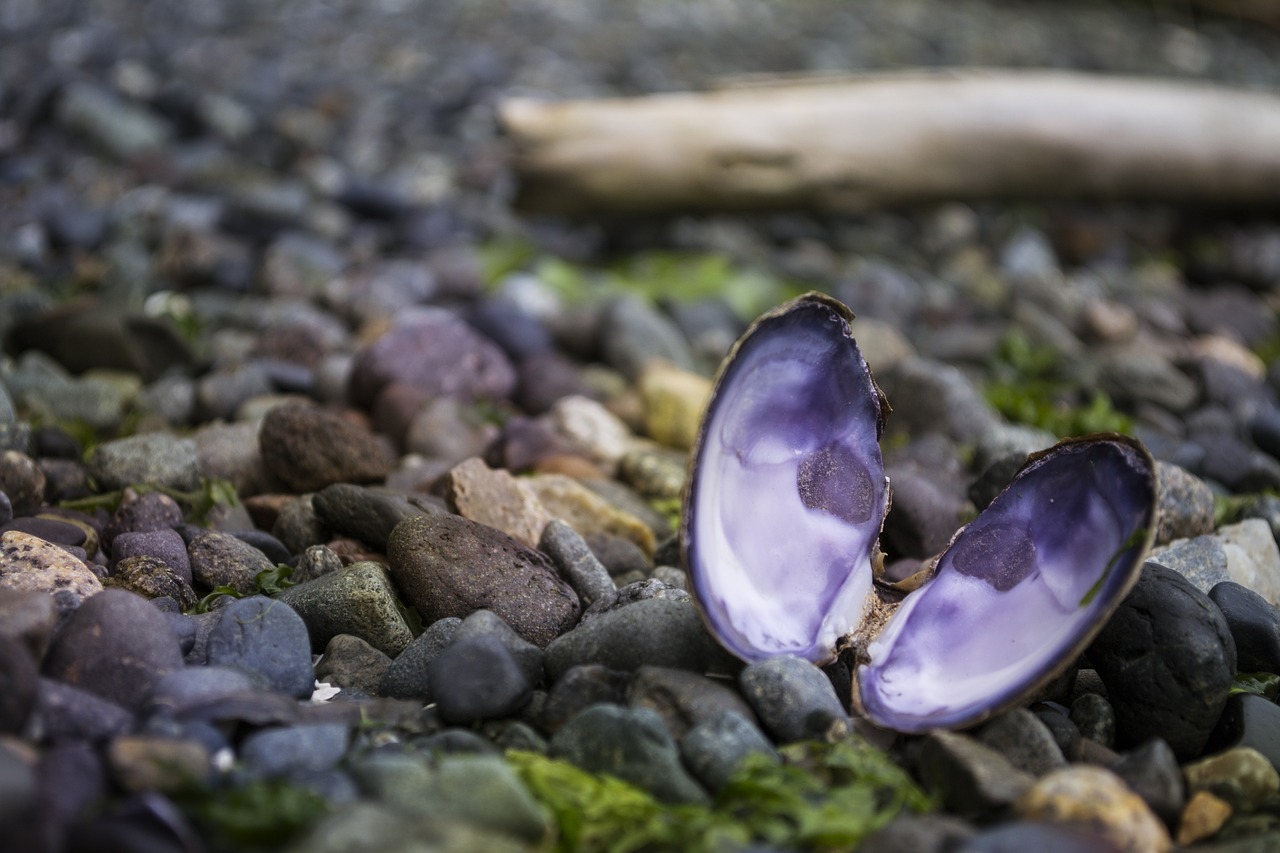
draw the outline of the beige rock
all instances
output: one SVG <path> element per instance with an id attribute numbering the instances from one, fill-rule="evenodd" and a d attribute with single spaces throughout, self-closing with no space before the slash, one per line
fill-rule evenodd
<path id="1" fill-rule="evenodd" d="M 1161 853 L 1171 848 L 1171 840 L 1165 827 L 1143 800 L 1112 772 L 1101 767 L 1086 765 L 1076 765 L 1052 772 L 1040 778 L 1014 805 L 1015 813 L 1028 820 L 1087 825 L 1096 829 L 1121 849 L 1135 853 Z"/>
<path id="2" fill-rule="evenodd" d="M 639 388 L 644 402 L 646 433 L 660 444 L 681 449 L 689 449 L 694 443 L 701 418 L 709 400 L 712 384 L 710 380 L 700 375 L 665 364 L 658 363 L 645 369 L 639 380 Z"/>
<path id="3" fill-rule="evenodd" d="M 529 481 L 516 478 L 505 470 L 489 468 L 481 459 L 473 457 L 458 464 L 445 477 L 445 499 L 453 511 L 467 519 L 498 529 L 529 547 L 536 548 L 543 528 L 554 517 L 544 506 Z"/>
<path id="4" fill-rule="evenodd" d="M 1251 747 L 1236 747 L 1185 766 L 1183 770 L 1189 793 L 1205 790 L 1224 800 L 1237 812 L 1253 811 L 1264 802 L 1280 793 L 1280 774 L 1264 755 Z"/>
<path id="5" fill-rule="evenodd" d="M 1238 523 L 1221 527 L 1216 534 L 1227 557 L 1227 572 L 1232 580 L 1255 591 L 1274 605 L 1280 605 L 1280 551 L 1266 521 L 1259 519 L 1248 519 Z"/>
<path id="6" fill-rule="evenodd" d="M 874 318 L 858 317 L 850 323 L 851 331 L 866 362 L 878 372 L 891 370 L 896 364 L 916 354 L 915 349 L 907 338 L 891 323 Z"/>
<path id="7" fill-rule="evenodd" d="M 58 546 L 32 535 L 19 531 L 11 530 L 0 535 L 0 585 L 17 590 L 51 593 L 67 588 L 83 599 L 102 591 L 103 587 L 100 581 L 82 561 Z"/>
<path id="8" fill-rule="evenodd" d="M 1181 817 L 1176 840 L 1179 846 L 1186 846 L 1211 837 L 1221 830 L 1233 811 L 1228 803 L 1208 791 L 1202 790 L 1192 795 L 1185 806 Z"/>
<path id="9" fill-rule="evenodd" d="M 571 395 L 560 399 L 553 406 L 549 414 L 551 423 L 556 432 L 568 440 L 575 449 L 603 468 L 611 476 L 620 458 L 632 448 L 636 440 L 625 422 L 602 404 L 590 398 L 578 395 Z"/>
<path id="10" fill-rule="evenodd" d="M 1266 375 L 1266 365 L 1259 356 L 1234 339 L 1221 335 L 1205 335 L 1193 339 L 1188 346 L 1194 358 L 1210 358 L 1236 368 L 1256 379 L 1263 380 Z"/>
<path id="11" fill-rule="evenodd" d="M 550 516 L 561 518 L 584 537 L 594 533 L 608 533 L 626 538 L 640 547 L 651 558 L 656 546 L 656 538 L 651 528 L 635 516 L 616 507 L 580 483 L 562 475 L 546 474 L 536 476 L 526 481 Z"/>

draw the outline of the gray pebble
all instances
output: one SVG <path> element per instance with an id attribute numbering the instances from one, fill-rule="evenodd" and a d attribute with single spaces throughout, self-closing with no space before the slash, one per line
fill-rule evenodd
<path id="1" fill-rule="evenodd" d="M 824 739 L 841 736 L 849 731 L 851 722 L 830 681 L 823 672 L 808 661 L 792 656 L 781 656 L 747 664 L 739 676 L 739 687 L 767 731 L 781 744 L 808 739 Z"/>
<path id="2" fill-rule="evenodd" d="M 166 487 L 180 491 L 193 491 L 199 486 L 199 472 L 196 445 L 194 441 L 166 433 L 147 433 L 105 442 L 97 446 L 87 460 L 89 471 L 95 482 L 104 490 L 121 489 L 131 484 L 147 484 Z"/>
<path id="3" fill-rule="evenodd" d="M 457 628 L 453 635 L 451 642 L 456 642 L 467 638 L 485 636 L 494 638 L 506 647 L 531 685 L 536 686 L 543 682 L 545 654 L 543 650 L 521 638 L 508 624 L 491 611 L 479 610 L 466 617 Z"/>
<path id="4" fill-rule="evenodd" d="M 1115 773 L 1152 808 L 1153 812 L 1173 830 L 1178 826 L 1186 799 L 1185 782 L 1177 759 L 1167 742 L 1156 738 L 1122 755 L 1110 765 L 1110 769 Z"/>
<path id="5" fill-rule="evenodd" d="M 947 811 L 972 819 L 991 817 L 1007 810 L 1034 783 L 1031 775 L 1017 768 L 999 752 L 964 734 L 936 731 L 926 736 L 920 748 L 918 775 L 926 790 L 936 796 Z"/>
<path id="6" fill-rule="evenodd" d="M 275 778 L 302 771 L 317 772 L 331 769 L 344 757 L 350 737 L 347 726 L 340 724 L 320 724 L 258 730 L 246 736 L 241 744 L 239 755 L 245 770 L 250 776 L 262 778 Z"/>
<path id="7" fill-rule="evenodd" d="M 413 634 L 403 615 L 395 590 L 385 570 L 374 562 L 359 562 L 317 578 L 285 589 L 276 598 L 294 609 L 307 625 L 313 649 L 320 652 L 336 635 L 346 634 L 361 638 L 389 657 L 398 656 L 413 639 Z"/>
<path id="8" fill-rule="evenodd" d="M 678 740 L 683 738 L 690 729 L 708 721 L 718 719 L 729 713 L 754 721 L 754 712 L 731 683 L 723 679 L 711 679 L 698 672 L 646 665 L 636 671 L 627 688 L 626 699 L 629 706 L 650 708 L 662 716 L 668 729 Z"/>
<path id="9" fill-rule="evenodd" d="M 761 755 L 777 760 L 777 753 L 770 741 L 753 722 L 738 713 L 725 712 L 721 716 L 703 721 L 692 727 L 680 742 L 682 759 L 693 775 L 714 794 L 720 791 L 731 779 L 744 758 L 750 755 Z"/>
<path id="10" fill-rule="evenodd" d="M 426 699 L 430 692 L 427 676 L 427 666 L 451 642 L 463 620 L 456 617 L 447 617 L 434 622 L 420 635 L 411 642 L 392 662 L 384 674 L 378 689 L 379 695 L 407 699 Z"/>
<path id="11" fill-rule="evenodd" d="M 329 640 L 320 659 L 315 666 L 316 680 L 341 688 L 345 691 L 372 695 L 377 693 L 381 681 L 392 662 L 391 658 L 359 637 L 345 634 L 337 634 Z"/>
<path id="12" fill-rule="evenodd" d="M 979 741 L 1004 755 L 1014 766 L 1036 777 L 1065 766 L 1067 762 L 1053 734 L 1041 719 L 1025 708 L 1016 708 L 999 716 L 982 726 L 977 735 Z"/>
<path id="13" fill-rule="evenodd" d="M 305 622 L 286 604 L 261 596 L 253 596 L 234 601 L 219 611 L 219 618 L 208 638 L 208 660 L 210 664 L 240 667 L 263 677 L 270 687 L 291 696 L 309 696 L 313 690 L 314 676 L 311 660 L 311 646 Z"/>
<path id="14" fill-rule="evenodd" d="M 567 580 L 577 594 L 584 608 L 617 589 L 608 570 L 594 555 L 584 539 L 570 526 L 560 519 L 553 519 L 544 527 L 538 546 L 540 551 L 548 555 L 555 564 L 563 578 Z"/>
<path id="15" fill-rule="evenodd" d="M 197 535 L 188 546 L 192 575 L 195 582 L 210 590 L 220 586 L 228 586 L 242 594 L 252 594 L 257 591 L 256 577 L 262 572 L 274 569 L 274 564 L 259 550 L 228 533 L 212 531 Z"/>
<path id="16" fill-rule="evenodd" d="M 122 560 L 137 556 L 152 557 L 162 562 L 182 578 L 186 583 L 191 584 L 193 579 L 187 546 L 181 535 L 171 529 L 159 529 L 157 530 L 134 532 L 130 531 L 120 533 L 111 542 L 112 559 L 110 565 L 114 570 Z"/>
<path id="17" fill-rule="evenodd" d="M 430 695 L 441 717 L 446 723 L 465 724 L 512 715 L 528 704 L 532 694 L 532 686 L 511 653 L 503 643 L 491 634 L 456 638 L 427 665 L 427 678 Z"/>

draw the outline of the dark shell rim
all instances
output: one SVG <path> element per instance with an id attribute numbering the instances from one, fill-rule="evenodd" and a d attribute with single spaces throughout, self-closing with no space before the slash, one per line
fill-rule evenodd
<path id="1" fill-rule="evenodd" d="M 720 397 L 725 377 L 735 362 L 742 346 L 755 335 L 759 328 L 803 306 L 815 304 L 830 309 L 842 320 L 849 332 L 849 339 L 856 345 L 856 339 L 852 333 L 852 323 L 857 317 L 850 308 L 838 299 L 819 291 L 808 291 L 784 302 L 758 316 L 736 340 L 718 366 L 696 435 L 686 462 L 685 481 L 681 494 L 681 516 L 678 534 L 681 566 L 689 578 L 689 593 L 704 627 L 717 644 L 737 659 L 746 661 L 723 641 L 698 593 L 691 560 L 693 501 L 697 488 L 696 472 L 711 419 L 710 415 Z M 888 414 L 892 411 L 884 392 L 876 382 L 870 367 L 858 348 L 858 355 L 874 393 L 876 409 L 876 441 L 882 438 Z M 891 487 L 886 475 L 886 504 L 872 546 L 875 554 L 892 501 Z M 814 664 L 820 666 L 832 662 L 839 654 L 839 642 L 832 647 L 829 657 Z"/>
<path id="2" fill-rule="evenodd" d="M 1048 667 L 1037 677 L 1032 679 L 1020 688 L 1009 692 L 1003 701 L 995 703 L 959 724 L 893 726 L 868 714 L 863 702 L 859 675 L 863 667 L 859 665 L 853 669 L 851 684 L 851 705 L 854 713 L 879 728 L 907 734 L 917 734 L 936 729 L 963 730 L 973 728 L 1006 711 L 1025 704 L 1076 664 L 1079 658 L 1101 631 L 1137 583 L 1155 538 L 1159 491 L 1155 460 L 1142 442 L 1134 437 L 1112 432 L 1088 434 L 1061 439 L 1050 447 L 1031 453 L 997 498 L 1006 493 L 1024 472 L 1041 461 L 1074 445 L 1110 442 L 1125 445 L 1134 451 L 1145 465 L 1151 487 L 1151 499 L 1145 514 L 1145 535 L 1131 563 L 1122 572 L 1123 582 L 1114 589 L 1110 601 L 1105 603 L 1093 621 L 1061 655 L 1059 662 Z M 931 571 L 935 571 L 942 558 L 974 522 L 970 521 L 954 533 L 945 549 L 931 561 Z"/>

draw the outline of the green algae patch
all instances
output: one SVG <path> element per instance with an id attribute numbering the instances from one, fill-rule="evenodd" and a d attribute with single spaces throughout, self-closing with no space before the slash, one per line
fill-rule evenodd
<path id="1" fill-rule="evenodd" d="M 805 742 L 782 747 L 780 763 L 759 755 L 744 760 L 732 779 L 709 806 L 661 804 L 645 791 L 612 777 L 590 774 L 569 763 L 528 752 L 511 751 L 506 755 L 532 793 L 552 814 L 559 832 L 552 848 L 559 853 L 606 851 L 625 853 L 636 851 L 717 851 L 752 844 L 795 846 L 807 849 L 849 849 L 904 810 L 929 811 L 933 803 L 888 756 L 857 738 L 831 743 Z"/>

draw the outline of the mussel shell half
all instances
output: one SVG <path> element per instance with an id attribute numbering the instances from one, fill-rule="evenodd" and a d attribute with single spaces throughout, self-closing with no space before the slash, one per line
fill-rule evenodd
<path id="1" fill-rule="evenodd" d="M 870 660 L 856 671 L 855 702 L 873 723 L 902 732 L 967 727 L 1022 701 L 1074 662 L 1137 580 L 1154 531 L 1156 484 L 1153 460 L 1140 443 L 1126 437 L 1111 435 L 1068 440 L 1032 457 L 1002 494 L 974 521 L 957 533 L 938 560 L 935 577 L 907 598 L 866 651 Z"/>
<path id="2" fill-rule="evenodd" d="M 710 631 L 727 649 L 747 662 L 790 653 L 819 663 L 833 658 L 837 639 L 859 626 L 872 598 L 871 555 L 882 526 L 889 495 L 878 442 L 886 407 L 850 331 L 852 315 L 844 305 L 822 294 L 810 293 L 788 302 L 758 319 L 738 342 L 720 369 L 693 451 L 683 506 L 680 544 L 692 591 Z"/>

